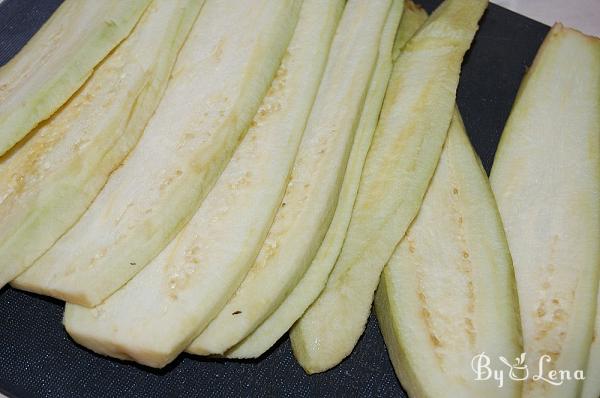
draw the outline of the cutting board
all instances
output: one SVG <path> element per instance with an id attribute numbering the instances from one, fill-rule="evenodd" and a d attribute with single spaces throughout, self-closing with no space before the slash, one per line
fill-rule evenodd
<path id="1" fill-rule="evenodd" d="M 165 369 L 157 370 L 100 356 L 75 344 L 64 330 L 61 323 L 63 304 L 56 300 L 18 291 L 6 286 L 0 290 L 0 392 L 13 397 L 32 397 L 61 396 L 81 398 L 91 396 L 116 397 L 131 396 L 224 397 L 241 396 L 312 397 L 316 396 L 347 397 L 358 396 L 407 397 L 394 373 L 375 316 L 370 317 L 366 331 L 351 356 L 333 370 L 308 377 L 294 360 L 287 335 L 259 360 L 235 361 L 211 359 L 182 355 Z M 471 140 L 488 173 L 500 136 L 522 78 L 549 28 L 491 3 L 481 23 L 481 27 L 464 63 L 458 93 L 458 104 Z M 0 64 L 7 62 L 26 42 L 60 4 L 60 0 L 5 0 L 0 5 Z M 430 12 L 441 2 L 436 0 L 421 0 L 421 4 Z"/>

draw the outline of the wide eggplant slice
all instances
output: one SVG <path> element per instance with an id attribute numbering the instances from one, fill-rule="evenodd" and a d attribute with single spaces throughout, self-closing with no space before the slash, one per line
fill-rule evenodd
<path id="1" fill-rule="evenodd" d="M 191 0 L 154 0 L 147 9 L 131 35 L 102 62 L 81 89 L 52 117 L 34 130 L 34 134 L 0 160 L 0 277 L 0 287 L 22 272 L 55 243 L 82 215 L 105 184 L 112 171 L 116 169 L 138 140 L 161 98 L 177 55 L 199 12 L 203 1 Z"/>
<path id="2" fill-rule="evenodd" d="M 458 112 L 456 111 L 438 165 L 418 214 L 383 271 L 375 302 L 377 317 L 395 370 L 403 386 L 411 397 L 519 397 L 522 384 L 507 377 L 500 389 L 497 380 L 477 381 L 472 369 L 473 358 L 483 352 L 491 359 L 490 369 L 502 369 L 506 366 L 498 357 L 503 356 L 511 362 L 522 353 L 518 305 L 513 269 L 504 231 L 487 177 L 468 139 Z"/>
<path id="3" fill-rule="evenodd" d="M 395 0 L 387 21 L 379 47 L 379 53 L 376 68 L 370 84 L 369 89 L 346 169 L 335 212 L 327 233 L 315 257 L 303 277 L 281 304 L 266 320 L 241 342 L 226 352 L 228 358 L 255 358 L 263 354 L 284 335 L 317 297 L 325 285 L 328 276 L 336 260 L 342 245 L 350 219 L 364 163 L 378 119 L 392 66 L 392 45 L 402 47 L 397 42 L 393 42 L 395 27 L 391 21 L 394 12 L 402 11 Z M 406 42 L 418 27 L 412 22 L 422 16 L 421 23 L 428 15 L 421 9 L 416 8 L 412 2 L 406 0 L 396 38 Z"/>
<path id="4" fill-rule="evenodd" d="M 80 221 L 16 281 L 19 287 L 87 306 L 97 305 L 123 285 L 164 249 L 195 213 L 221 173 L 250 124 L 276 72 L 295 27 L 301 2 L 297 0 L 269 0 L 233 2 L 224 0 L 207 0 L 179 56 L 163 98 L 138 144 L 121 167 L 112 176 Z"/>
<path id="5" fill-rule="evenodd" d="M 49 117 L 65 103 L 83 84 L 93 71 L 94 67 L 116 46 L 130 33 L 151 0 L 110 0 L 94 1 L 66 0 L 15 57 L 0 69 L 0 156 L 5 153 L 32 130 L 39 123 Z"/>
<path id="6" fill-rule="evenodd" d="M 524 386 L 524 397 L 579 397 L 583 382 L 574 376 L 576 371 L 585 371 L 593 332 L 600 266 L 600 40 L 556 24 L 549 32 L 520 88 L 497 151 L 490 179 L 504 225 L 514 264 L 520 304 L 524 344 L 528 366 L 538 373 L 540 358 L 543 362 L 543 375 L 547 380 L 551 371 L 570 372 L 571 378 L 556 386 L 541 379 L 530 379 Z"/>
<path id="7" fill-rule="evenodd" d="M 373 1 L 351 0 L 346 5 L 333 41 L 331 51 L 323 77 L 298 153 L 286 192 L 264 244 L 246 278 L 220 313 L 188 348 L 189 352 L 197 354 L 222 354 L 254 330 L 271 312 L 275 310 L 297 283 L 315 255 L 332 219 L 351 147 L 370 82 L 376 63 L 379 45 L 392 2 L 391 0 L 377 0 Z M 402 8 L 394 11 L 393 32 L 397 28 Z"/>
<path id="8" fill-rule="evenodd" d="M 416 214 L 438 161 L 452 115 L 461 62 L 477 30 L 477 22 L 487 6 L 486 0 L 446 0 L 405 47 L 392 72 L 378 125 L 367 157 L 347 234 L 340 254 L 323 292 L 291 330 L 293 350 L 302 367 L 309 373 L 324 371 L 336 365 L 350 353 L 364 330 L 381 271 Z"/>
<path id="9" fill-rule="evenodd" d="M 97 352 L 157 367 L 163 366 L 179 354 L 220 311 L 242 281 L 260 249 L 282 199 L 297 151 L 325 66 L 331 42 L 344 6 L 344 1 L 304 0 L 295 32 L 269 91 L 253 120 L 251 127 L 214 187 L 192 219 L 173 241 L 137 275 L 100 305 L 92 309 L 67 303 L 64 320 L 65 327 L 74 340 Z"/>

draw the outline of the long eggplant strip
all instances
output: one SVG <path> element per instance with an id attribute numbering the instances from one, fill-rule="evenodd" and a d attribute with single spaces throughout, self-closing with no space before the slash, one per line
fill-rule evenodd
<path id="1" fill-rule="evenodd" d="M 451 396 L 456 397 L 520 397 L 521 383 L 507 377 L 500 389 L 496 379 L 477 380 L 472 368 L 473 361 L 484 352 L 490 359 L 490 369 L 503 369 L 506 365 L 498 358 L 505 357 L 510 363 L 522 353 L 519 314 L 513 269 L 504 230 L 486 174 L 467 137 L 460 115 L 456 111 L 436 170 L 418 214 L 384 269 L 376 296 L 375 305 L 378 320 L 395 370 L 404 388 L 414 398 Z"/>
<path id="2" fill-rule="evenodd" d="M 553 370 L 569 371 L 571 378 L 555 386 L 541 379 L 527 381 L 523 393 L 523 397 L 566 398 L 580 396 L 583 381 L 573 376 L 577 370 L 585 372 L 593 334 L 600 268 L 600 40 L 557 24 L 549 32 L 522 84 L 505 127 L 495 158 L 490 179 L 504 225 L 514 264 L 520 303 L 526 365 L 538 372 L 540 359 L 544 364 L 542 376 L 547 380 Z"/>

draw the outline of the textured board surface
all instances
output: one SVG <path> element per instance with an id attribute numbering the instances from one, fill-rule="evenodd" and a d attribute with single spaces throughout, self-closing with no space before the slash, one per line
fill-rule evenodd
<path id="1" fill-rule="evenodd" d="M 178 396 L 228 397 L 243 396 L 311 397 L 315 396 L 350 397 L 357 396 L 406 397 L 395 376 L 375 319 L 372 315 L 365 333 L 351 356 L 334 369 L 319 375 L 307 376 L 294 361 L 287 335 L 261 359 L 252 361 L 226 361 L 206 359 L 183 355 L 165 369 L 155 370 L 99 356 L 77 345 L 68 337 L 61 324 L 63 306 L 61 302 L 5 287 L 0 290 L 0 392 L 15 397 L 67 397 Z M 549 27 L 491 4 L 484 17 L 472 48 L 466 57 L 458 93 L 458 103 L 471 140 L 489 173 L 500 135 L 523 75 L 530 64 Z M 0 6 L 0 65 L 6 63 L 26 42 L 60 4 L 60 0 L 5 0 Z M 431 12 L 440 0 L 421 0 L 421 4 Z"/>

